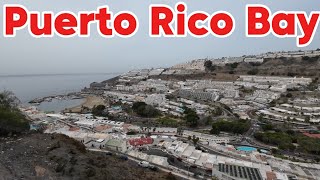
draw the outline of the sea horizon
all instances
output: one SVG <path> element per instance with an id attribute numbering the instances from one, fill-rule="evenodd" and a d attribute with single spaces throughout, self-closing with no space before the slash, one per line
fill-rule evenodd
<path id="1" fill-rule="evenodd" d="M 41 74 L 32 74 L 0 75 L 0 91 L 12 91 L 20 100 L 22 104 L 28 104 L 28 102 L 34 99 L 48 96 L 61 95 L 73 92 L 78 92 L 85 87 L 89 87 L 91 82 L 101 82 L 117 76 L 122 73 L 73 73 Z"/>
<path id="2" fill-rule="evenodd" d="M 113 72 L 105 73 L 101 72 L 95 73 L 89 72 L 85 72 L 83 73 L 38 73 L 22 74 L 0 74 L 0 77 L 26 77 L 43 76 L 68 76 L 85 75 L 118 75 L 124 73 L 122 72 Z"/>

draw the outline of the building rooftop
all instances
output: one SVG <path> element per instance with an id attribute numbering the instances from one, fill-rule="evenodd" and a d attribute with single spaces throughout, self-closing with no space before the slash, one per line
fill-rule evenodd
<path id="1" fill-rule="evenodd" d="M 304 135 L 312 138 L 316 138 L 320 139 L 320 134 L 315 134 L 307 133 L 303 133 Z"/>
<path id="2" fill-rule="evenodd" d="M 102 126 L 96 126 L 95 129 L 97 131 L 102 131 L 112 128 L 112 126 L 104 125 L 100 125 Z"/>
<path id="3" fill-rule="evenodd" d="M 144 145 L 151 144 L 153 143 L 153 139 L 149 137 L 145 138 L 141 138 L 131 139 L 129 140 L 129 144 L 133 146 L 139 146 Z"/>
<path id="4" fill-rule="evenodd" d="M 259 170 L 260 169 L 249 167 L 244 166 L 240 166 L 229 164 L 219 163 L 218 165 L 218 169 L 219 171 L 227 174 L 233 177 L 237 178 L 255 180 L 263 180 L 263 179 Z"/>
<path id="5" fill-rule="evenodd" d="M 109 139 L 111 140 L 107 141 L 106 146 L 120 147 L 122 145 L 123 141 L 119 139 Z"/>

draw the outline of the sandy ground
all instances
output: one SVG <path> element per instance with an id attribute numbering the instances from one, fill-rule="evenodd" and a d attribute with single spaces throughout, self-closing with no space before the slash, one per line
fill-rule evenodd
<path id="1" fill-rule="evenodd" d="M 70 112 L 70 111 L 74 113 L 79 113 L 81 112 L 81 108 L 82 106 L 90 108 L 90 109 L 94 107 L 95 106 L 102 105 L 106 105 L 106 104 L 102 98 L 97 96 L 89 96 L 87 97 L 86 97 L 84 102 L 80 105 L 75 107 L 66 109 L 65 112 Z"/>

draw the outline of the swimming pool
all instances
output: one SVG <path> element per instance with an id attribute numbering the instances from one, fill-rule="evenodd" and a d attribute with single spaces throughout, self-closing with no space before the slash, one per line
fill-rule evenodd
<path id="1" fill-rule="evenodd" d="M 236 148 L 237 150 L 242 151 L 248 152 L 257 151 L 257 149 L 253 147 L 247 146 L 240 146 Z"/>

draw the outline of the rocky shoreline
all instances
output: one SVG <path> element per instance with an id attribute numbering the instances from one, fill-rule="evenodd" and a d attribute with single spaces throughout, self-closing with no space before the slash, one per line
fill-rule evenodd
<path id="1" fill-rule="evenodd" d="M 63 100 L 78 99 L 83 99 L 84 97 L 84 95 L 80 92 L 72 92 L 74 93 L 69 93 L 65 95 L 54 95 L 38 98 L 34 99 L 30 101 L 29 100 L 29 104 L 33 104 L 38 105 L 44 102 L 50 102 L 55 99 L 59 100 Z"/>

